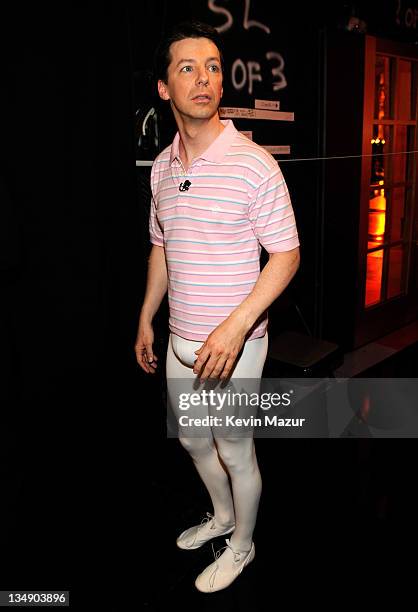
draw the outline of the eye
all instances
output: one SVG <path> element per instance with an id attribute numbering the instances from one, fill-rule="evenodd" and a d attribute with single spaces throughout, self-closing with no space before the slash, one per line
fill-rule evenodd
<path id="1" fill-rule="evenodd" d="M 217 64 L 213 64 L 209 66 L 209 70 L 212 72 L 220 72 L 220 68 Z"/>
<path id="2" fill-rule="evenodd" d="M 181 70 L 181 72 L 190 72 L 192 71 L 192 67 L 193 66 L 188 65 L 184 66 Z"/>

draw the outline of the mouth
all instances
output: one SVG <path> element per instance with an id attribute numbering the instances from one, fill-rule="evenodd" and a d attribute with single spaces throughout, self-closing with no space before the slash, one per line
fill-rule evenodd
<path id="1" fill-rule="evenodd" d="M 200 94 L 192 98 L 193 101 L 198 102 L 209 102 L 211 101 L 211 97 L 208 95 L 204 94 Z"/>

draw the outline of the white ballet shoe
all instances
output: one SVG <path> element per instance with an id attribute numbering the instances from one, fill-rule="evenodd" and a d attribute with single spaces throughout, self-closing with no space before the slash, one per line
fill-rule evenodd
<path id="1" fill-rule="evenodd" d="M 215 561 L 211 564 L 196 578 L 195 585 L 198 590 L 205 593 L 212 593 L 226 588 L 238 577 L 243 570 L 255 557 L 255 547 L 253 542 L 250 550 L 244 551 L 234 550 L 230 544 L 229 539 L 225 539 L 227 546 L 214 553 Z"/>
<path id="2" fill-rule="evenodd" d="M 180 534 L 176 541 L 177 546 L 182 549 L 194 550 L 200 547 L 208 541 L 213 538 L 231 533 L 235 528 L 235 524 L 228 526 L 221 526 L 217 524 L 214 516 L 207 512 L 207 516 L 202 520 L 201 524 L 189 528 Z"/>

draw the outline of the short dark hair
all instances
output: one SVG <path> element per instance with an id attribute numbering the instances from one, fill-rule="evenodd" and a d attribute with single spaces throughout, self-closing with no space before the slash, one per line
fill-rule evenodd
<path id="1" fill-rule="evenodd" d="M 223 58 L 221 38 L 216 29 L 211 25 L 195 20 L 182 22 L 172 27 L 164 36 L 161 40 L 156 50 L 154 58 L 154 75 L 156 80 L 161 80 L 166 83 L 168 79 L 168 68 L 171 61 L 170 46 L 175 42 L 188 38 L 206 38 L 212 41 L 218 49 L 220 55 L 222 71 L 223 69 Z"/>

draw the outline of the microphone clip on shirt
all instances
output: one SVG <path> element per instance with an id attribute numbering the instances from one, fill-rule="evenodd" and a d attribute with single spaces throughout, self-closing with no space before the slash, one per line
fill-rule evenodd
<path id="1" fill-rule="evenodd" d="M 180 182 L 179 191 L 184 192 L 184 191 L 188 191 L 190 186 L 191 186 L 191 182 L 189 180 L 185 180 L 185 181 L 181 183 Z"/>

